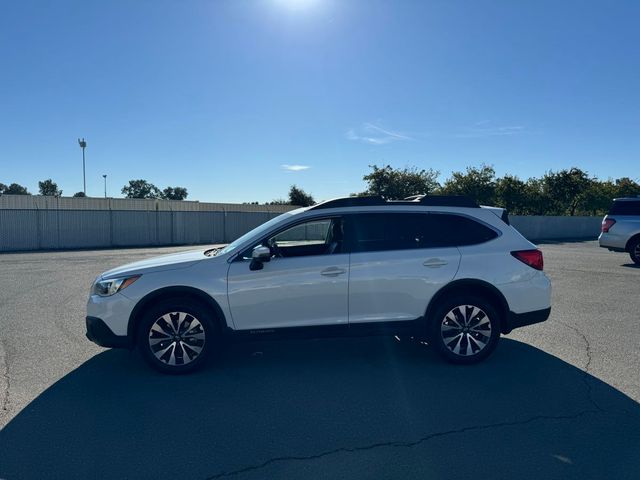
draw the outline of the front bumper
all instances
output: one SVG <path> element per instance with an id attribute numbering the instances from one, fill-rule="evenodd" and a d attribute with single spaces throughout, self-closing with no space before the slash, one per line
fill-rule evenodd
<path id="1" fill-rule="evenodd" d="M 102 320 L 113 333 L 118 336 L 126 336 L 129 332 L 128 325 L 133 309 L 136 303 L 121 293 L 123 292 L 119 292 L 114 295 L 106 297 L 102 297 L 94 294 L 90 295 L 87 304 L 86 316 L 94 317 Z"/>
<path id="2" fill-rule="evenodd" d="M 508 315 L 503 329 L 503 333 L 509 333 L 514 329 L 541 322 L 546 321 L 550 315 L 551 307 L 547 307 L 549 308 L 523 313 L 517 313 L 510 311 Z"/>
<path id="3" fill-rule="evenodd" d="M 131 342 L 128 336 L 121 336 L 115 335 L 102 319 L 96 317 L 86 316 L 86 335 L 89 340 L 100 346 L 110 348 L 131 348 Z"/>

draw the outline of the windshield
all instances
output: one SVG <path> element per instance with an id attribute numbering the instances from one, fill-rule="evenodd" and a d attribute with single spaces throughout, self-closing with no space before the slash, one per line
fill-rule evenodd
<path id="1" fill-rule="evenodd" d="M 272 227 L 280 222 L 285 216 L 289 216 L 293 214 L 292 212 L 286 212 L 262 224 L 238 238 L 216 253 L 216 255 L 224 254 L 233 252 L 251 238 L 255 236 L 259 236 L 263 233 L 266 233 Z"/>

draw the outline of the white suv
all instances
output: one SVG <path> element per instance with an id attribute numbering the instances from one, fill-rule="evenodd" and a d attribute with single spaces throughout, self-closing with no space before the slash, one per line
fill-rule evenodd
<path id="1" fill-rule="evenodd" d="M 487 357 L 495 348 L 501 334 L 518 327 L 546 320 L 550 313 L 551 284 L 543 271 L 542 253 L 511 226 L 503 209 L 482 208 L 466 197 L 421 196 L 407 201 L 386 201 L 380 197 L 356 197 L 337 199 L 285 213 L 267 222 L 223 248 L 180 253 L 134 263 L 105 272 L 95 280 L 87 306 L 87 338 L 104 347 L 138 347 L 146 360 L 154 367 L 166 373 L 183 373 L 198 367 L 222 340 L 302 334 L 308 336 L 366 335 L 377 334 L 413 336 L 426 339 L 445 359 L 457 363 L 475 363 Z"/>

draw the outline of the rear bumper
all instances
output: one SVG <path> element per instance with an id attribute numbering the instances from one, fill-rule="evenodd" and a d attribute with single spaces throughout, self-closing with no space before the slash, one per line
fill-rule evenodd
<path id="1" fill-rule="evenodd" d="M 599 247 L 606 248 L 611 251 L 620 252 L 625 252 L 627 243 L 629 238 L 627 235 L 617 235 L 610 232 L 604 233 L 603 231 L 598 238 L 599 243 Z"/>
<path id="2" fill-rule="evenodd" d="M 131 343 L 128 336 L 121 336 L 115 335 L 102 319 L 96 317 L 86 316 L 86 337 L 91 341 L 102 347 L 113 348 L 131 348 Z"/>
<path id="3" fill-rule="evenodd" d="M 550 315 L 551 307 L 548 308 L 524 313 L 515 313 L 510 311 L 507 318 L 506 324 L 503 329 L 503 333 L 509 333 L 514 329 L 541 322 L 546 321 Z"/>

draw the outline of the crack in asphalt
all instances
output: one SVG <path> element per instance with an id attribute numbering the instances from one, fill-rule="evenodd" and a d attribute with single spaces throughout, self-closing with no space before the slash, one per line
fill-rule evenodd
<path id="1" fill-rule="evenodd" d="M 593 406 L 593 410 L 583 410 L 575 414 L 558 416 L 544 415 L 533 416 L 521 421 L 505 422 L 467 427 L 434 433 L 410 442 L 397 441 L 383 442 L 357 447 L 341 447 L 316 454 L 304 456 L 289 456 L 275 457 L 258 464 L 227 472 L 221 472 L 205 478 L 207 480 L 213 480 L 235 476 L 259 470 L 275 463 L 295 461 L 305 461 L 318 459 L 340 453 L 350 453 L 388 447 L 397 448 L 411 448 L 435 438 L 472 431 L 523 425 L 537 421 L 574 420 L 587 414 L 594 413 L 606 413 L 605 409 L 601 407 L 593 397 L 593 387 L 590 381 L 590 371 L 593 360 L 592 349 L 589 339 L 581 330 L 574 326 L 563 322 L 557 322 L 574 331 L 582 340 L 585 346 L 586 361 L 583 370 L 582 382 L 586 385 L 588 402 Z"/>
<path id="2" fill-rule="evenodd" d="M 598 411 L 603 412 L 605 411 L 596 401 L 593 396 L 593 387 L 590 381 L 590 377 L 591 375 L 590 370 L 593 359 L 591 345 L 586 335 L 578 328 L 572 325 L 562 322 L 557 322 L 560 324 L 572 330 L 581 337 L 582 340 L 585 345 L 585 353 L 587 360 L 584 366 L 584 374 L 582 379 L 587 389 L 587 397 L 589 401 Z"/>
<path id="3" fill-rule="evenodd" d="M 588 414 L 602 413 L 604 411 L 599 408 L 596 410 L 583 410 L 571 415 L 559 415 L 555 416 L 547 415 L 538 415 L 522 420 L 464 427 L 456 429 L 432 433 L 413 441 L 397 441 L 381 442 L 362 446 L 350 447 L 341 447 L 315 454 L 303 456 L 289 456 L 275 457 L 267 460 L 261 463 L 226 472 L 221 472 L 208 477 L 204 480 L 213 480 L 235 476 L 260 470 L 275 463 L 285 462 L 314 460 L 340 453 L 351 453 L 389 447 L 394 448 L 411 448 L 436 438 L 462 433 L 514 426 L 520 426 L 539 421 L 574 420 Z"/>

